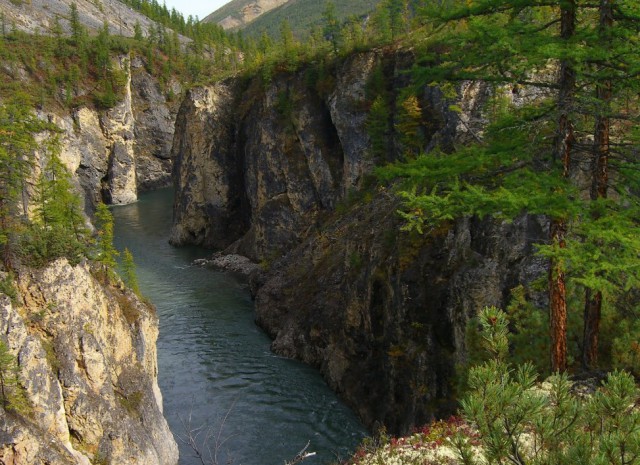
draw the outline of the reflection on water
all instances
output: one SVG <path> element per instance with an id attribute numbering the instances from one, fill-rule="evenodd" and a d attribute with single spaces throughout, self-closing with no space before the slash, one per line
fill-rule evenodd
<path id="1" fill-rule="evenodd" d="M 229 460 L 242 465 L 278 465 L 291 458 L 310 440 L 310 450 L 318 453 L 317 457 L 306 460 L 304 464 L 327 464 L 348 455 L 366 433 L 355 417 L 328 388 L 316 371 L 297 362 L 278 357 L 269 351 L 270 340 L 253 324 L 253 304 L 245 286 L 229 275 L 189 266 L 192 260 L 205 255 L 205 251 L 195 248 L 173 248 L 167 242 L 171 218 L 172 192 L 165 190 L 143 195 L 137 204 L 114 208 L 116 246 L 122 251 L 126 246 L 134 254 L 141 291 L 157 305 L 160 322 L 160 334 L 158 342 L 159 383 L 163 393 L 165 414 L 175 436 L 184 436 L 186 430 L 182 423 L 191 418 L 192 428 L 210 427 L 213 435 L 208 444 L 214 449 L 216 442 L 220 443 L 218 459 L 221 464 Z M 200 463 L 183 443 L 180 465 L 195 465 Z"/>

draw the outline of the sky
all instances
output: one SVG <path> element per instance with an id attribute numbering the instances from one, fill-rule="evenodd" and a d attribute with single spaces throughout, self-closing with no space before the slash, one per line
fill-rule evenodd
<path id="1" fill-rule="evenodd" d="M 202 19 L 222 6 L 231 0 L 164 0 L 168 9 L 174 8 L 179 12 L 181 12 L 186 19 L 189 15 L 196 16 L 200 19 Z M 158 3 L 162 4 L 161 0 Z"/>

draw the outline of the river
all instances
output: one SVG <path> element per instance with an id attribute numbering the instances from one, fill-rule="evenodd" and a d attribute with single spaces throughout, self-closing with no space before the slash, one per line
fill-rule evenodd
<path id="1" fill-rule="evenodd" d="M 304 461 L 305 465 L 329 464 L 348 456 L 367 433 L 355 416 L 326 385 L 317 371 L 297 362 L 276 356 L 269 351 L 270 339 L 254 324 L 253 303 L 245 285 L 231 275 L 191 266 L 193 260 L 207 255 L 207 251 L 196 248 L 174 248 L 167 243 L 172 214 L 172 190 L 162 190 L 142 195 L 137 203 L 112 209 L 115 222 L 115 245 L 120 251 L 127 247 L 134 255 L 141 292 L 157 306 L 160 324 L 158 347 L 159 384 L 163 394 L 165 415 L 180 447 L 180 465 L 201 465 L 191 450 L 177 438 L 186 436 L 189 417 L 192 429 L 199 428 L 198 444 L 210 433 L 208 444 L 220 464 L 253 465 L 281 465 L 292 458 L 310 441 L 309 450 L 318 454 Z"/>

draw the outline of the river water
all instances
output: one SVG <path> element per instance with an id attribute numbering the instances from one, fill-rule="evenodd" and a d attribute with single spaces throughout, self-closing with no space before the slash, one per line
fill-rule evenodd
<path id="1" fill-rule="evenodd" d="M 137 203 L 112 209 L 115 222 L 115 245 L 120 251 L 126 247 L 134 254 L 141 291 L 157 306 L 160 323 L 158 346 L 159 384 L 163 393 L 165 416 L 180 446 L 180 465 L 201 465 L 191 450 L 177 438 L 186 436 L 189 421 L 202 451 L 207 449 L 201 444 L 210 430 L 208 445 L 220 465 L 230 463 L 238 465 L 281 465 L 292 458 L 310 441 L 309 451 L 317 452 L 317 456 L 303 461 L 305 465 L 329 464 L 348 456 L 367 433 L 354 415 L 327 386 L 316 371 L 300 363 L 276 356 L 269 351 L 270 340 L 253 322 L 253 304 L 245 285 L 228 274 L 190 266 L 192 260 L 208 255 L 203 249 L 171 247 L 167 242 L 172 216 L 172 190 L 162 190 L 142 195 Z"/>

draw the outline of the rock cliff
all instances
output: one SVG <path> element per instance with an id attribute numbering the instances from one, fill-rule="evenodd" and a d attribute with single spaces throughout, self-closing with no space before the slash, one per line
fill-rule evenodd
<path id="1" fill-rule="evenodd" d="M 33 33 L 47 34 L 51 32 L 56 17 L 67 32 L 71 29 L 64 19 L 68 18 L 71 4 L 75 3 L 77 7 L 79 20 L 89 31 L 98 31 L 107 23 L 112 34 L 132 37 L 134 33 L 134 27 L 137 21 L 145 34 L 152 28 L 155 27 L 155 23 L 147 17 L 117 0 L 11 0 L 0 0 L 0 9 L 3 13 L 6 24 L 26 32 Z"/>
<path id="2" fill-rule="evenodd" d="M 177 117 L 174 145 L 176 197 L 172 241 L 177 244 L 196 243 L 244 255 L 263 264 L 268 271 L 253 281 L 258 323 L 274 338 L 273 349 L 280 354 L 298 358 L 319 368 L 332 387 L 357 411 L 367 426 L 384 423 L 395 434 L 451 410 L 454 403 L 454 376 L 456 364 L 465 359 L 464 329 L 469 317 L 484 305 L 504 305 L 516 283 L 528 283 L 544 272 L 544 263 L 532 256 L 532 244 L 546 235 L 545 219 L 525 217 L 511 224 L 466 219 L 423 237 L 399 232 L 398 201 L 384 188 L 369 183 L 374 165 L 403 157 L 402 139 L 396 130 L 403 90 L 411 83 L 406 70 L 414 63 L 411 52 L 380 50 L 356 55 L 322 69 L 312 66 L 294 73 L 274 75 L 270 80 L 230 81 L 188 92 Z M 425 148 L 449 148 L 480 136 L 483 123 L 482 108 L 491 91 L 479 83 L 464 83 L 460 88 L 459 111 L 452 111 L 448 102 L 437 89 L 427 87 L 418 94 Z M 376 154 L 367 127 L 371 88 L 378 84 L 388 103 L 384 155 Z"/>
<path id="3" fill-rule="evenodd" d="M 104 111 L 85 106 L 79 107 L 70 112 L 59 109 L 39 109 L 39 116 L 52 122 L 61 129 L 61 158 L 74 177 L 84 197 L 87 211 L 91 212 L 99 201 L 112 204 L 127 204 L 137 200 L 138 192 L 170 185 L 172 164 L 170 153 L 176 111 L 161 91 L 157 80 L 146 71 L 143 60 L 137 57 L 122 56 L 114 63 L 127 77 L 122 98 L 112 109 Z"/>
<path id="4" fill-rule="evenodd" d="M 100 270 L 86 263 L 72 266 L 65 260 L 59 260 L 46 268 L 38 270 L 22 270 L 14 284 L 17 296 L 13 300 L 0 293 L 0 337 L 18 361 L 20 382 L 25 388 L 31 414 L 21 415 L 3 409 L 0 448 L 0 463 L 16 465 L 50 464 L 54 465 L 102 463 L 109 464 L 176 465 L 178 456 L 177 446 L 162 415 L 162 399 L 158 386 L 155 342 L 158 334 L 158 321 L 153 309 L 120 284 L 108 284 Z"/>

